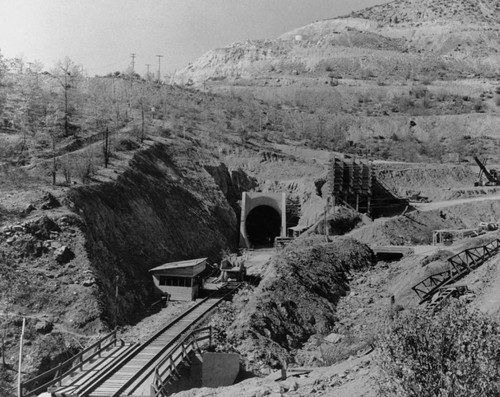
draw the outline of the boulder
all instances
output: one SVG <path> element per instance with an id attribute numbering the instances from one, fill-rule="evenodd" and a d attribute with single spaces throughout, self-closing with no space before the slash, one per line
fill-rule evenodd
<path id="1" fill-rule="evenodd" d="M 89 287 L 95 284 L 95 279 L 90 278 L 83 281 L 83 286 L 88 287 Z"/>
<path id="2" fill-rule="evenodd" d="M 22 225 L 18 224 L 17 224 L 13 226 L 12 225 L 12 230 L 14 230 L 16 232 L 24 232 L 24 229 Z"/>
<path id="3" fill-rule="evenodd" d="M 61 230 L 57 224 L 52 219 L 47 216 L 44 216 L 36 220 L 26 223 L 25 226 L 26 232 L 31 234 L 40 239 L 44 240 L 48 240 L 51 236 L 51 232 L 60 232 Z"/>
<path id="4" fill-rule="evenodd" d="M 36 323 L 35 328 L 36 332 L 40 333 L 41 334 L 46 334 L 50 333 L 53 329 L 53 323 L 48 321 L 42 320 L 41 320 Z"/>
<path id="5" fill-rule="evenodd" d="M 28 215 L 29 214 L 35 210 L 36 210 L 36 208 L 33 204 L 29 204 L 24 210 L 23 213 L 24 215 Z"/>
<path id="6" fill-rule="evenodd" d="M 330 334 L 324 338 L 325 340 L 326 341 L 330 343 L 339 343 L 344 337 L 344 335 L 336 333 L 332 333 Z"/>
<path id="7" fill-rule="evenodd" d="M 64 264 L 68 262 L 74 258 L 75 256 L 73 252 L 66 246 L 61 246 L 61 247 L 57 249 L 54 251 L 55 259 L 59 264 Z"/>
<path id="8" fill-rule="evenodd" d="M 42 198 L 40 208 L 44 210 L 55 208 L 57 208 L 61 206 L 60 202 L 50 193 L 47 192 Z"/>

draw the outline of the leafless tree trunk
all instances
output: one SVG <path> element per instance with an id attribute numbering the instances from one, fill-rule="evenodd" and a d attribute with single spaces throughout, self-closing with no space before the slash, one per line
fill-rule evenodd
<path id="1" fill-rule="evenodd" d="M 69 136 L 68 114 L 68 94 L 69 86 L 67 81 L 67 77 L 69 72 L 63 70 L 64 74 L 64 99 L 65 103 L 64 120 L 65 137 Z"/>
<path id="2" fill-rule="evenodd" d="M 52 151 L 53 159 L 52 178 L 52 182 L 54 186 L 56 183 L 57 161 L 56 163 L 56 152 L 55 137 L 52 133 Z"/>
<path id="3" fill-rule="evenodd" d="M 109 130 L 110 129 L 106 128 L 104 134 L 104 145 L 103 149 L 104 155 L 104 164 L 105 168 L 107 168 L 109 163 L 109 158 L 110 154 L 109 149 Z"/>
<path id="4" fill-rule="evenodd" d="M 141 135 L 140 142 L 143 143 L 145 134 L 145 118 L 144 105 L 145 104 L 141 103 L 141 112 L 142 122 Z"/>

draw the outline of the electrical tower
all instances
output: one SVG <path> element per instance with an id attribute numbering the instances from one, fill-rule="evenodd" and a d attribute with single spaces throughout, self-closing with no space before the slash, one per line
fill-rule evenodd
<path id="1" fill-rule="evenodd" d="M 131 63 L 132 69 L 132 75 L 135 71 L 135 59 L 136 55 L 135 53 L 131 53 L 131 57 L 132 59 Z"/>
<path id="2" fill-rule="evenodd" d="M 162 81 L 161 80 L 160 75 L 160 71 L 161 57 L 162 59 L 163 55 L 156 55 L 158 58 L 158 82 Z"/>
<path id="3" fill-rule="evenodd" d="M 150 78 L 150 64 L 146 64 L 147 69 L 146 80 L 148 80 L 149 82 Z"/>

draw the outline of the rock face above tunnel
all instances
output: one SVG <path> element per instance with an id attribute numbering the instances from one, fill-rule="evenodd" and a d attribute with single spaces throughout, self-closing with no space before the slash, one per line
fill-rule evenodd
<path id="1" fill-rule="evenodd" d="M 148 272 L 150 268 L 169 261 L 199 257 L 217 257 L 222 248 L 231 247 L 237 245 L 237 216 L 217 183 L 201 164 L 200 155 L 193 147 L 178 142 L 158 140 L 147 149 L 137 153 L 130 162 L 130 167 L 113 182 L 92 186 L 74 188 L 69 195 L 75 210 L 84 220 L 88 243 L 89 256 L 98 276 L 101 298 L 107 319 L 112 323 L 130 320 L 136 311 L 149 295 L 151 283 Z M 114 291 L 117 284 L 119 293 L 117 300 L 110 291 Z"/>
<path id="2" fill-rule="evenodd" d="M 251 191 L 258 186 L 257 180 L 253 177 L 248 176 L 245 172 L 240 169 L 234 170 L 229 170 L 225 164 L 222 163 L 216 166 L 212 165 L 205 165 L 204 168 L 213 178 L 215 182 L 227 199 L 229 203 L 238 215 L 241 209 L 239 203 L 242 197 L 242 192 L 246 192 Z"/>

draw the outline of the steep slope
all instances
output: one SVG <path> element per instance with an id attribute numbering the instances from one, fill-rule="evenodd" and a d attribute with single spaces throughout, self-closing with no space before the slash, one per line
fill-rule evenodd
<path id="1" fill-rule="evenodd" d="M 236 246 L 237 219 L 233 209 L 210 173 L 205 170 L 205 165 L 219 166 L 190 145 L 189 141 L 164 139 L 155 139 L 147 149 L 136 154 L 130 163 L 130 167 L 114 182 L 91 186 L 83 186 L 72 190 L 69 194 L 74 209 L 84 219 L 90 258 L 100 281 L 101 296 L 105 303 L 107 317 L 118 316 L 111 322 L 122 322 L 127 320 L 150 293 L 150 279 L 148 269 L 165 262 L 181 259 L 208 256 L 215 260 L 223 248 Z M 220 180 L 224 177 L 226 185 L 232 184 L 228 169 L 222 166 Z M 107 292 L 114 290 L 118 281 L 119 299 Z"/>
<path id="2" fill-rule="evenodd" d="M 119 171 L 118 167 L 103 169 L 99 175 L 101 182 L 67 188 L 45 186 L 24 188 L 5 192 L 0 203 L 0 216 L 3 226 L 0 232 L 0 324 L 4 333 L 5 360 L 9 369 L 16 367 L 21 318 L 27 318 L 24 373 L 33 375 L 55 366 L 80 348 L 86 339 L 117 325 L 132 323 L 143 316 L 152 301 L 153 287 L 149 269 L 165 262 L 187 258 L 208 257 L 213 261 L 219 257 L 221 250 L 235 247 L 237 243 L 236 199 L 241 197 L 241 188 L 249 189 L 256 183 L 241 171 L 232 173 L 222 164 L 189 139 L 172 139 L 156 137 L 144 141 L 142 149 L 129 155 L 128 164 Z M 116 153 L 114 162 L 119 163 Z"/>

